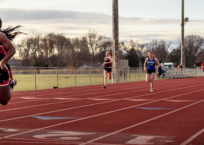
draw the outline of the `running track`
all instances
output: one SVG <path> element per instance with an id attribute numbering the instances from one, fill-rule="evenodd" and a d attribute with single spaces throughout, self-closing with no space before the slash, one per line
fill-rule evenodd
<path id="1" fill-rule="evenodd" d="M 0 145 L 90 145 L 129 145 L 127 144 L 142 145 L 200 145 L 204 145 L 204 90 L 203 77 L 197 77 L 199 78 L 178 79 L 155 81 L 154 93 L 149 93 L 149 85 L 144 82 L 134 82 L 108 85 L 108 89 L 105 91 L 101 85 L 46 90 L 22 92 L 15 92 L 11 100 L 7 106 L 0 106 Z"/>

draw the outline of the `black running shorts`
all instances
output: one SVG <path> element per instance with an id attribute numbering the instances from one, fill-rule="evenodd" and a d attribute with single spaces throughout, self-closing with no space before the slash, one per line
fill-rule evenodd
<path id="1" fill-rule="evenodd" d="M 112 72 L 112 68 L 106 68 L 105 66 L 104 71 L 105 69 L 108 73 L 111 72 Z"/>
<path id="2" fill-rule="evenodd" d="M 147 74 L 150 74 L 155 73 L 155 70 L 147 70 Z"/>

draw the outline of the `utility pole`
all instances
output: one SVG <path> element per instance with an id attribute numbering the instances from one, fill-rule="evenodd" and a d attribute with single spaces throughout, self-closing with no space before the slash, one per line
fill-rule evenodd
<path id="1" fill-rule="evenodd" d="M 185 68 L 186 65 L 185 61 L 186 63 L 185 58 L 185 49 L 184 34 L 184 27 L 185 23 L 184 16 L 184 6 L 185 8 L 184 0 L 182 0 L 182 10 L 181 25 L 181 62 L 184 68 Z"/>
<path id="2" fill-rule="evenodd" d="M 113 47 L 114 53 L 113 51 L 114 56 L 113 61 L 113 69 L 115 70 L 113 70 L 115 77 L 114 82 L 116 82 L 114 83 L 119 82 L 119 22 L 118 7 L 118 0 L 113 0 L 113 10 L 112 8 L 113 16 Z"/>

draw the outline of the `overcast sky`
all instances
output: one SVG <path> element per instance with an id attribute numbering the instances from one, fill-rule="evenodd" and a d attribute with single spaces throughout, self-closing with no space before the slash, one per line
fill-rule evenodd
<path id="1" fill-rule="evenodd" d="M 69 37 L 82 36 L 89 30 L 96 30 L 100 34 L 112 37 L 112 0 L 33 0 L 35 1 L 27 0 L 0 0 L 0 16 L 3 21 L 3 27 L 6 27 L 10 25 L 14 26 L 20 24 L 24 26 L 22 30 L 29 33 L 33 30 L 42 33 L 50 33 L 48 32 L 63 33 Z M 155 39 L 176 40 L 180 39 L 181 25 L 181 0 L 119 0 L 120 30 L 120 39 L 129 39 L 140 40 L 140 42 L 146 42 Z M 186 35 L 195 34 L 202 36 L 204 36 L 204 0 L 185 0 L 185 16 L 189 17 L 190 21 L 186 26 Z"/>

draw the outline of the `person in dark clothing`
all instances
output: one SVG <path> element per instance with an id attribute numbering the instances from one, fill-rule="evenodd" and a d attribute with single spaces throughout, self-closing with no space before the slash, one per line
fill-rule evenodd
<path id="1" fill-rule="evenodd" d="M 181 72 L 183 69 L 182 63 L 181 62 L 180 67 L 179 65 Z"/>
<path id="2" fill-rule="evenodd" d="M 162 73 L 161 65 L 160 67 L 159 65 L 158 70 L 158 76 L 160 77 Z"/>
<path id="3" fill-rule="evenodd" d="M 106 90 L 107 86 L 107 76 L 108 74 L 111 75 L 112 69 L 112 62 L 113 64 L 112 60 L 112 56 L 113 56 L 108 50 L 106 53 L 106 57 L 104 58 L 104 62 L 102 66 L 104 69 L 104 87 Z"/>

